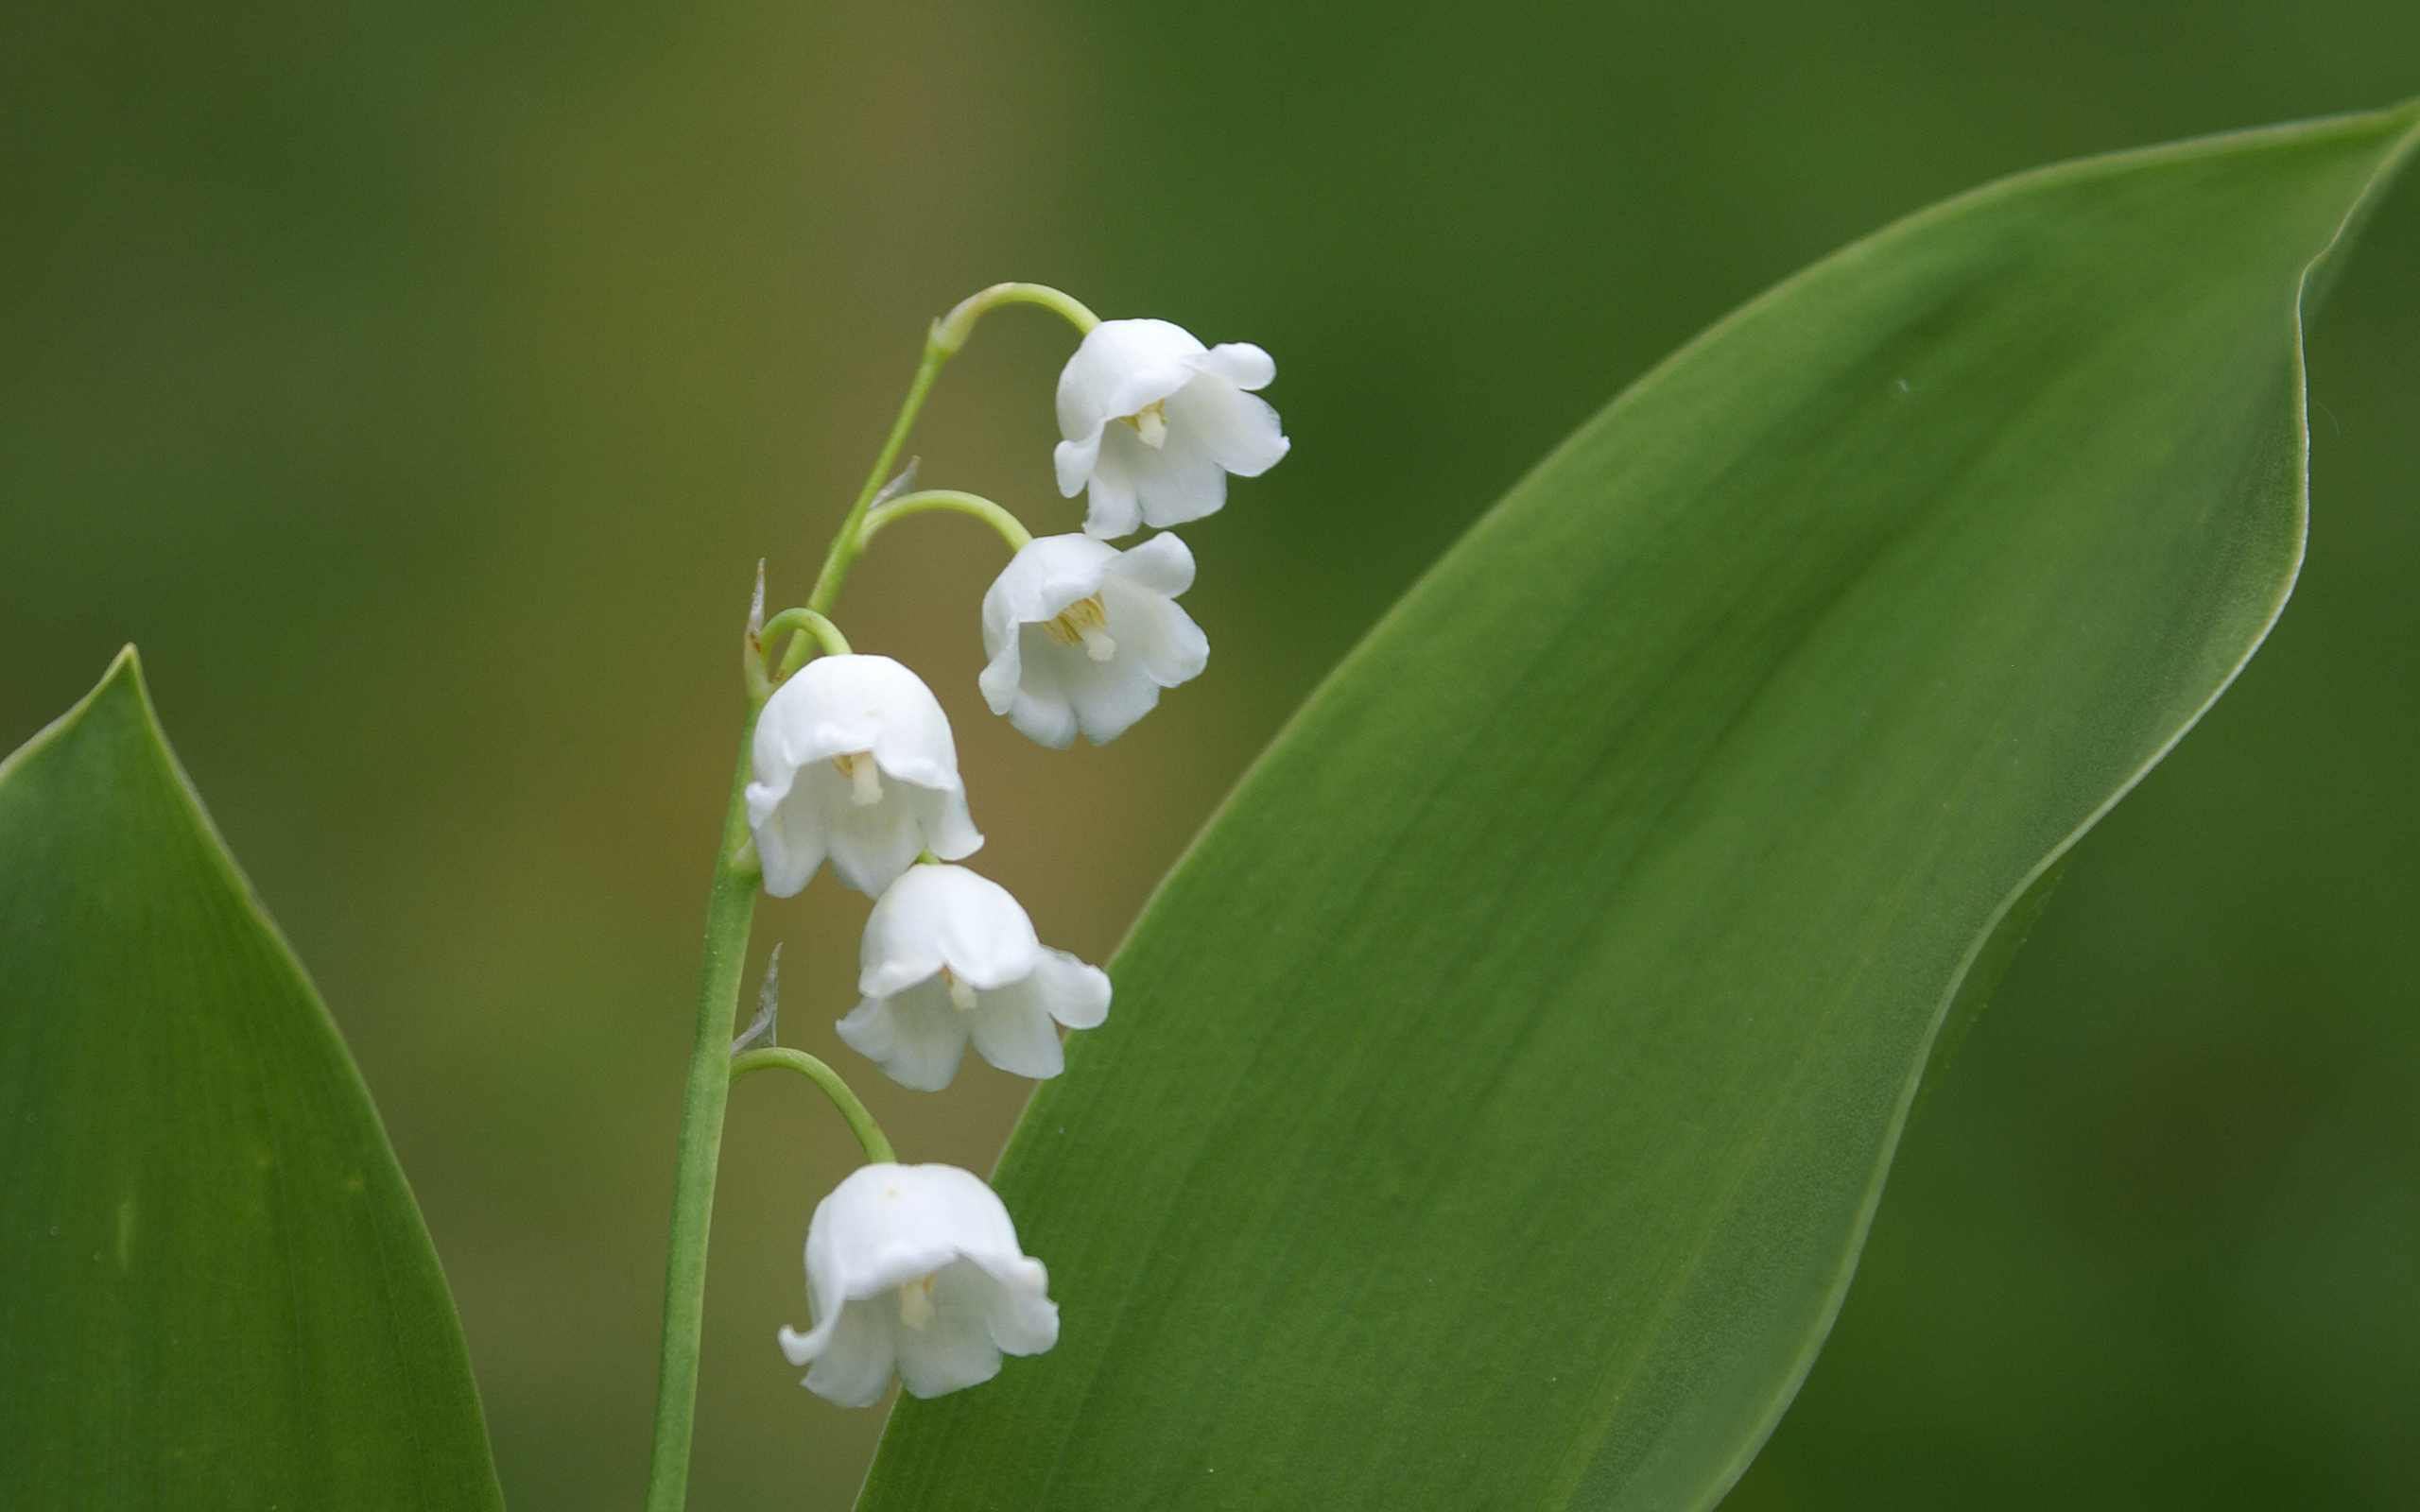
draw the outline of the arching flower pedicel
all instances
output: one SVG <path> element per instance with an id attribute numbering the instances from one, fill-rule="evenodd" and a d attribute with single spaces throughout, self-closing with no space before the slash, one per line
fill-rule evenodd
<path id="1" fill-rule="evenodd" d="M 1027 913 L 1005 888 L 963 868 L 935 863 L 911 868 L 880 898 L 866 925 L 861 954 L 860 1005 L 836 1026 L 841 1039 L 906 1087 L 933 1091 L 948 1086 L 970 1041 L 989 1063 L 1019 1075 L 1043 1079 L 1060 1074 L 1064 1062 L 1056 1025 L 1087 1030 L 1106 1018 L 1113 991 L 1107 974 L 1066 953 L 1042 946 Z"/>
<path id="2" fill-rule="evenodd" d="M 1255 477 L 1274 465 L 1290 448 L 1274 409 L 1250 393 L 1272 383 L 1276 369 L 1268 352 L 1245 342 L 1208 348 L 1182 328 L 1157 318 L 1104 321 L 1089 333 L 1061 374 L 1056 406 L 1063 438 L 1053 454 L 1059 488 L 1067 498 L 1090 491 L 1085 532 L 1101 540 L 1122 537 L 1145 524 L 1164 528 L 1205 517 L 1224 506 L 1227 474 Z"/>
<path id="3" fill-rule="evenodd" d="M 971 854 L 983 843 L 969 816 L 948 720 L 928 688 L 912 671 L 887 656 L 843 655 L 817 659 L 775 690 L 761 713 L 752 740 L 754 780 L 746 790 L 748 815 L 769 894 L 785 898 L 800 891 L 827 856 L 844 885 L 876 897 L 925 850 L 951 861 Z"/>
<path id="4" fill-rule="evenodd" d="M 804 1385 L 841 1406 L 868 1406 L 880 1400 L 895 1375 L 910 1395 L 929 1398 L 979 1383 L 999 1373 L 1003 1354 L 1032 1355 L 1055 1344 L 1060 1324 L 1042 1263 L 1022 1253 L 1012 1221 L 996 1194 L 973 1174 L 948 1165 L 873 1163 L 856 1169 L 819 1204 L 810 1223 L 804 1253 L 812 1327 L 804 1333 L 784 1326 L 777 1338 L 791 1366 L 808 1367 Z"/>
<path id="5" fill-rule="evenodd" d="M 1172 601 L 1191 586 L 1195 569 L 1191 552 L 1173 535 L 1159 535 L 1125 552 L 1086 535 L 1073 534 L 1035 539 L 1021 549 L 984 596 L 982 610 L 983 642 L 989 662 L 978 681 L 990 708 L 1040 745 L 1063 749 L 1080 731 L 1096 746 L 1116 737 L 1155 706 L 1162 692 L 1197 677 L 1206 664 L 1209 644 L 1196 623 Z"/>

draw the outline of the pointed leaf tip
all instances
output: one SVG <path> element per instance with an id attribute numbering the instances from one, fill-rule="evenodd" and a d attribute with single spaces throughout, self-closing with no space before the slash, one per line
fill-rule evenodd
<path id="1" fill-rule="evenodd" d="M 0 1132 L 0 1420 L 39 1452 L 0 1462 L 0 1504 L 14 1506 L 237 1504 L 493 1512 L 499 1505 L 475 1388 L 437 1260 L 358 1075 L 310 984 L 244 884 L 162 736 L 131 645 L 82 701 L 0 765 L 0 1105 L 14 1110 Z"/>

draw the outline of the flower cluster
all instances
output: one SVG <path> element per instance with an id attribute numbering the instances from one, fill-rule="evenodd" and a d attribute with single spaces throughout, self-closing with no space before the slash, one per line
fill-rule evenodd
<path id="1" fill-rule="evenodd" d="M 820 609 L 831 595 L 820 582 L 816 609 L 775 617 L 774 627 L 802 633 L 783 667 L 764 672 L 744 810 L 765 891 L 779 898 L 800 893 L 827 861 L 838 882 L 876 900 L 862 937 L 857 1005 L 836 1024 L 841 1040 L 904 1087 L 935 1091 L 950 1085 L 969 1045 L 995 1068 L 1041 1079 L 1063 1070 L 1061 1032 L 1101 1025 L 1113 999 L 1108 974 L 1042 942 L 1025 908 L 1001 885 L 958 864 L 980 849 L 947 715 L 925 681 L 892 658 L 851 652 Z M 1209 348 L 1165 320 L 1099 321 L 1055 291 L 1001 284 L 936 323 L 927 368 L 953 351 L 988 301 L 1052 303 L 1087 333 L 1058 381 L 1056 475 L 1063 495 L 1089 494 L 1082 531 L 1033 539 L 1002 508 L 972 494 L 868 490 L 833 551 L 842 569 L 889 521 L 922 508 L 955 508 L 991 522 L 1016 550 L 981 602 L 982 698 L 1028 737 L 1049 747 L 1114 740 L 1206 666 L 1207 638 L 1177 602 L 1195 578 L 1192 553 L 1169 533 L 1120 549 L 1115 538 L 1201 519 L 1224 505 L 1227 475 L 1257 476 L 1288 450 L 1275 411 L 1253 394 L 1275 376 L 1267 352 L 1241 343 Z M 951 1166 L 897 1164 L 874 1134 L 864 1165 L 816 1208 L 804 1247 L 812 1327 L 780 1332 L 780 1347 L 812 1390 L 843 1406 L 874 1403 L 895 1376 L 911 1395 L 930 1397 L 991 1379 L 1005 1354 L 1036 1354 L 1055 1343 L 1059 1323 L 1042 1263 L 1023 1254 L 1005 1205 L 980 1178 Z M 814 632 L 825 651 L 783 678 Z"/>

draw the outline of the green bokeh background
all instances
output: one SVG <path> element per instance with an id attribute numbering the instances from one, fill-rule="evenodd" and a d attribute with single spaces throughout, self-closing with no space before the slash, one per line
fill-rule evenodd
<path id="1" fill-rule="evenodd" d="M 981 710 L 975 610 L 998 550 L 963 521 L 920 520 L 884 538 L 842 605 L 854 639 L 923 668 L 957 719 L 988 870 L 1028 901 L 1046 939 L 1100 960 L 1216 799 L 1328 664 L 1470 518 L 1575 423 L 1679 341 L 1794 267 L 1906 211 L 2010 170 L 2087 153 L 2420 94 L 2420 16 L 2407 1 L 1474 7 L 1255 3 L 1174 11 L 1102 4 L 98 4 L 0 11 L 0 748 L 61 711 L 134 638 L 187 766 L 328 997 L 379 1102 L 457 1292 L 510 1501 L 521 1512 L 635 1504 L 644 1476 L 664 1229 L 704 881 L 735 728 L 735 633 L 755 558 L 795 599 L 889 418 L 929 316 L 996 278 L 1046 279 L 1095 304 L 1270 348 L 1294 455 L 1191 531 L 1213 668 L 1106 751 L 1038 752 Z M 1836 1337 L 1734 1509 L 2420 1507 L 2420 185 L 2385 205 L 2312 339 L 2314 533 L 2304 584 L 2271 644 L 2198 733 L 2087 841 L 1997 1001 L 1917 1117 Z M 693 1505 L 843 1507 L 879 1426 L 799 1391 L 772 1333 L 806 1319 L 798 1248 L 811 1205 L 848 1167 L 846 1134 L 802 1089 L 749 1083 L 735 1096 L 715 1249 Z M 1037 312 L 1007 313 L 948 371 L 918 441 L 926 483 L 992 492 L 1045 531 L 1074 526 L 1049 483 L 1050 385 L 1068 337 Z M 862 903 L 825 882 L 760 914 L 757 954 L 785 939 L 786 1037 L 859 1072 L 827 1026 L 849 1004 Z M 978 1066 L 940 1099 L 859 1078 L 907 1156 L 987 1166 L 1025 1087 Z"/>

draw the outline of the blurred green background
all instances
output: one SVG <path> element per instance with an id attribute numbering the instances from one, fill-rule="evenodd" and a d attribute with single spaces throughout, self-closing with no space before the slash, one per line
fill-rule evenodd
<path id="1" fill-rule="evenodd" d="M 376 1095 L 457 1291 L 509 1499 L 519 1512 L 635 1504 L 644 1477 L 664 1228 L 705 874 L 735 731 L 735 635 L 755 558 L 793 600 L 898 399 L 925 320 L 982 283 L 1020 277 L 1273 351 L 1293 456 L 1192 530 L 1212 670 L 1107 751 L 1039 752 L 981 710 L 975 608 L 998 551 L 966 522 L 925 519 L 885 537 L 841 606 L 854 639 L 924 669 L 957 719 L 988 870 L 1027 900 L 1046 940 L 1099 960 L 1242 764 L 1409 577 L 1560 436 L 1682 339 L 1794 267 L 1906 211 L 2010 170 L 2104 149 L 2394 101 L 2420 91 L 2420 16 L 2407 1 L 1462 7 L 1256 3 L 1173 9 L 1098 4 L 168 4 L 99 0 L 0 13 L 0 749 L 64 709 L 133 638 L 187 767 L 329 999 Z M 1919 1114 L 1835 1340 L 1732 1508 L 2420 1506 L 2420 799 L 2411 779 L 2420 712 L 2420 184 L 2383 209 L 2312 341 L 2315 526 L 2305 583 L 2270 646 L 2200 731 L 2086 843 L 1999 999 Z M 799 1089 L 751 1082 L 735 1096 L 716 1244 L 693 1505 L 845 1506 L 879 1425 L 798 1390 L 772 1334 L 806 1318 L 798 1249 L 811 1205 L 848 1167 L 845 1132 Z M 1078 519 L 1049 487 L 1050 387 L 1069 337 L 1038 312 L 1007 313 L 947 372 L 918 441 L 926 483 L 992 492 L 1046 531 Z M 786 1037 L 861 1072 L 827 1027 L 850 1004 L 860 902 L 825 882 L 760 914 L 757 954 L 786 939 Z M 988 1165 L 1025 1087 L 977 1066 L 941 1099 L 862 1080 L 907 1157 Z"/>

